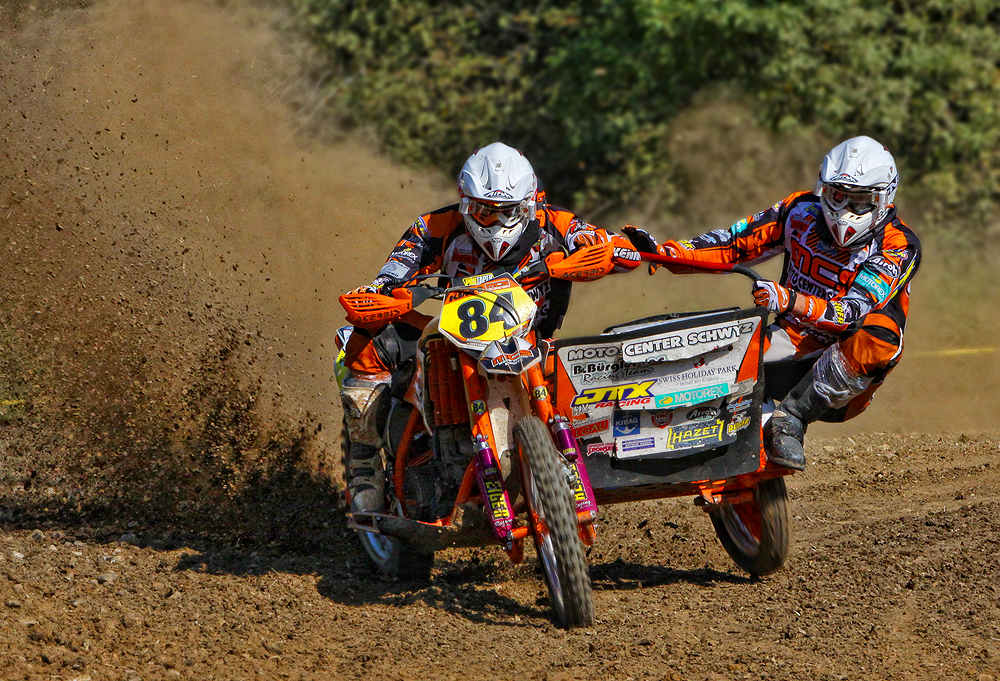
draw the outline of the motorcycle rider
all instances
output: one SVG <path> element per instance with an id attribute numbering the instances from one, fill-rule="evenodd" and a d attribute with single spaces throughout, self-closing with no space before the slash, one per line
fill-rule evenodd
<path id="1" fill-rule="evenodd" d="M 784 262 L 780 281 L 757 280 L 752 288 L 756 303 L 779 315 L 770 330 L 764 363 L 816 358 L 811 368 L 784 397 L 769 423 L 775 463 L 799 470 L 805 469 L 803 438 L 807 425 L 817 420 L 840 422 L 860 414 L 870 403 L 873 393 L 900 359 L 909 300 L 909 284 L 920 263 L 920 241 L 897 215 L 894 201 L 899 179 L 893 155 L 881 144 L 868 136 L 858 136 L 838 144 L 823 159 L 814 192 L 799 191 L 726 229 L 718 229 L 688 240 L 666 242 L 657 248 L 661 254 L 709 263 L 759 263 L 783 252 Z M 696 272 L 678 265 L 666 265 L 673 273 Z"/>
<path id="2" fill-rule="evenodd" d="M 454 281 L 473 275 L 492 272 L 513 272 L 535 264 L 556 251 L 571 252 L 586 245 L 613 242 L 615 272 L 630 271 L 640 264 L 640 256 L 629 240 L 589 224 L 568 210 L 548 205 L 530 163 L 518 150 L 498 142 L 479 149 L 468 158 L 458 176 L 459 202 L 418 217 L 398 242 L 373 282 L 354 291 L 382 293 L 421 274 L 438 273 Z M 376 511 L 384 504 L 384 475 L 376 417 L 380 396 L 387 392 L 393 369 L 414 354 L 421 329 L 399 320 L 374 333 L 355 326 L 345 347 L 345 365 L 349 372 L 343 381 L 341 395 L 350 442 L 347 465 L 352 511 Z M 521 284 L 540 308 L 533 327 L 542 338 L 550 338 L 559 327 L 568 305 L 571 283 L 542 275 L 521 280 Z"/>

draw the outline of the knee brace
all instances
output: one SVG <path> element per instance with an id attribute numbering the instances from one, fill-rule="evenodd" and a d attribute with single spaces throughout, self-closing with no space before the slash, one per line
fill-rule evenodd
<path id="1" fill-rule="evenodd" d="M 863 375 L 855 369 L 845 356 L 839 343 L 835 343 L 822 354 L 814 365 L 812 371 L 812 376 L 814 388 L 821 398 L 828 404 L 831 409 L 837 409 L 846 405 L 851 399 L 865 391 L 872 382 L 872 377 Z"/>
<path id="2" fill-rule="evenodd" d="M 391 376 L 388 372 L 376 374 L 362 375 L 353 373 L 345 378 L 340 392 L 349 436 L 352 442 L 379 447 L 381 439 L 377 424 L 377 415 L 380 398 L 387 393 L 391 383 Z"/>

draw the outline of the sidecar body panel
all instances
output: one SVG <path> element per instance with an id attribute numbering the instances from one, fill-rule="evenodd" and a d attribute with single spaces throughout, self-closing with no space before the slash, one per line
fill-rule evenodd
<path id="1" fill-rule="evenodd" d="M 717 481 L 761 470 L 761 404 L 764 386 L 760 378 L 767 319 L 764 310 L 739 308 L 700 313 L 654 317 L 611 328 L 596 336 L 558 340 L 554 343 L 555 399 L 558 411 L 570 418 L 597 498 L 610 499 L 629 488 L 649 487 L 652 496 L 664 496 L 664 486 L 705 481 Z"/>

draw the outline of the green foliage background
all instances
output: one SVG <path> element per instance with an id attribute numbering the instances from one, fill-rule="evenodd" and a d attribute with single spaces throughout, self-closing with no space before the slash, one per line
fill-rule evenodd
<path id="1" fill-rule="evenodd" d="M 903 178 L 899 199 L 910 195 L 929 215 L 962 221 L 967 236 L 984 238 L 996 224 L 994 213 L 1000 196 L 1000 6 L 993 0 L 512 0 L 292 0 L 308 35 L 321 47 L 326 63 L 322 71 L 337 115 L 348 124 L 372 125 L 383 144 L 402 161 L 433 166 L 455 173 L 472 149 L 498 139 L 525 150 L 555 200 L 590 214 L 658 196 L 664 210 L 676 200 L 678 187 L 668 143 L 678 116 L 703 92 L 720 88 L 738 93 L 750 106 L 758 123 L 781 133 L 812 131 L 833 141 L 865 133 L 885 143 L 897 158 Z"/>

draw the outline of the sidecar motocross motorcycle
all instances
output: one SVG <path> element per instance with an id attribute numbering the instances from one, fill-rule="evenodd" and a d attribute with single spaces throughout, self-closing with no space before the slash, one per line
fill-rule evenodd
<path id="1" fill-rule="evenodd" d="M 379 404 L 378 420 L 383 437 L 386 499 L 382 512 L 349 512 L 347 520 L 375 565 L 387 575 L 409 578 L 428 578 L 435 551 L 451 547 L 499 546 L 515 564 L 523 560 L 525 539 L 533 541 L 557 623 L 567 628 L 593 624 L 594 608 L 585 549 L 595 541 L 594 523 L 600 505 L 686 495 L 707 511 L 722 545 L 738 566 L 752 575 L 765 575 L 781 568 L 789 548 L 787 495 L 783 477 L 794 471 L 770 464 L 761 425 L 767 416 L 761 367 L 768 312 L 760 308 L 660 315 L 609 328 L 597 336 L 553 340 L 538 338 L 530 328 L 538 307 L 519 283 L 526 271 L 472 276 L 443 288 L 417 281 L 388 294 L 352 293 L 340 297 L 352 326 L 377 329 L 431 299 L 441 300 L 440 310 L 424 327 L 415 357 L 398 368 Z M 548 276 L 573 281 L 590 280 L 612 271 L 612 249 L 601 243 L 570 254 L 552 254 L 541 265 Z M 337 337 L 342 348 L 352 327 L 345 327 Z M 344 452 L 351 450 L 346 426 L 343 432 Z M 345 372 L 340 352 L 337 375 L 341 380 Z"/>

